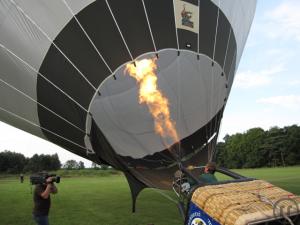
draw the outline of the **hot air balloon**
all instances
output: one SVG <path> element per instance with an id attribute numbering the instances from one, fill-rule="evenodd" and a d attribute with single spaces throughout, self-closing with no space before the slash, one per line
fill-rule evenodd
<path id="1" fill-rule="evenodd" d="M 177 170 L 205 163 L 214 159 L 216 143 L 224 110 L 234 78 L 246 41 L 253 18 L 256 4 L 256 0 L 78 0 L 1 0 L 0 8 L 0 120 L 13 126 L 56 144 L 78 155 L 97 163 L 106 164 L 123 171 L 129 182 L 134 202 L 139 192 L 147 187 L 171 190 L 174 174 Z M 155 72 L 157 76 L 157 85 L 168 101 L 169 114 L 178 135 L 178 140 L 163 137 L 155 131 L 154 120 L 147 106 L 139 103 L 137 82 L 129 74 L 126 66 L 146 59 L 155 60 Z"/>

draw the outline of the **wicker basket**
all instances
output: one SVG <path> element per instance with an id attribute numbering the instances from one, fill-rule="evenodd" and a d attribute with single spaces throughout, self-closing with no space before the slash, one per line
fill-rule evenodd
<path id="1" fill-rule="evenodd" d="M 300 198 L 290 193 L 263 180 L 254 180 L 254 181 L 234 183 L 215 185 L 206 186 L 198 188 L 194 193 L 192 197 L 192 200 L 196 205 L 221 224 L 226 225 L 241 225 L 260 220 L 270 219 L 274 216 L 273 209 L 274 205 L 278 200 L 286 198 L 293 199 L 297 204 L 300 209 Z M 280 201 L 281 206 L 291 206 L 296 213 L 297 208 L 295 204 L 291 205 L 291 201 L 287 200 L 285 201 Z"/>

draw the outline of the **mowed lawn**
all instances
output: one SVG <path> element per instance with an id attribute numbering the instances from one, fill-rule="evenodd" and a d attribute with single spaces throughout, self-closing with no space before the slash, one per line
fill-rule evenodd
<path id="1" fill-rule="evenodd" d="M 59 190 L 57 195 L 52 197 L 52 206 L 50 214 L 50 221 L 52 225 L 146 225 L 150 224 L 159 225 L 182 225 L 183 223 L 176 206 L 175 203 L 166 198 L 159 193 L 151 189 L 145 190 L 140 194 L 137 204 L 137 213 L 131 214 L 131 198 L 129 188 L 124 177 L 120 175 L 112 175 L 105 177 L 85 177 L 63 178 L 61 183 L 57 185 Z M 17 179 L 10 178 L 0 179 L 0 225 L 33 225 L 31 214 L 32 206 L 32 197 L 31 190 L 27 176 L 24 184 L 20 184 Z M 254 177 L 270 181 L 270 182 L 296 194 L 300 195 L 300 167 L 289 167 L 287 168 L 253 169 L 237 170 L 234 171 L 250 177 Z M 175 199 L 175 195 L 169 191 L 164 193 Z"/>

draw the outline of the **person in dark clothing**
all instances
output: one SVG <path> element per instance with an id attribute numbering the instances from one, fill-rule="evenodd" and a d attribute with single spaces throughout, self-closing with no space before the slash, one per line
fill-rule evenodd
<path id="1" fill-rule="evenodd" d="M 35 186 L 33 198 L 34 202 L 33 215 L 33 217 L 35 221 L 38 225 L 49 225 L 48 216 L 51 204 L 50 194 L 55 194 L 57 193 L 57 189 L 53 182 L 52 181 L 53 177 L 48 177 L 45 184 L 38 184 Z"/>
<path id="2" fill-rule="evenodd" d="M 213 162 L 208 162 L 205 167 L 204 169 L 204 173 L 200 175 L 200 181 L 201 179 L 204 183 L 211 184 L 217 183 L 218 181 L 214 174 L 216 170 L 216 164 Z"/>
<path id="3" fill-rule="evenodd" d="M 24 175 L 22 174 L 20 174 L 20 182 L 23 183 L 24 181 Z"/>
<path id="4" fill-rule="evenodd" d="M 204 168 L 202 167 L 204 166 L 196 167 L 192 166 L 188 166 L 187 169 L 191 171 L 195 169 L 195 168 L 203 168 L 203 169 L 203 170 L 199 176 L 199 180 L 205 184 L 214 184 L 218 182 L 218 181 L 214 174 L 215 174 L 216 168 L 216 163 L 212 162 L 208 162 L 205 166 Z M 188 181 L 191 186 L 193 186 L 197 184 L 195 180 L 188 177 Z"/>

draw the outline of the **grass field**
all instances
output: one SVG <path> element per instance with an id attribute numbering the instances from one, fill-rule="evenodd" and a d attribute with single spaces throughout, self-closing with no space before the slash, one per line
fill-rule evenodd
<path id="1" fill-rule="evenodd" d="M 134 215 L 131 212 L 131 199 L 128 186 L 124 177 L 120 175 L 111 175 L 102 177 L 84 177 L 64 178 L 58 186 L 59 192 L 56 196 L 52 196 L 52 206 L 50 214 L 50 219 L 51 225 L 146 225 L 150 224 L 159 225 L 183 225 L 182 221 L 178 213 L 175 203 L 169 200 L 152 189 L 144 190 L 138 198 L 137 211 Z M 28 179 L 21 185 L 17 179 L 10 178 L 0 178 L 0 225 L 33 225 L 31 216 L 32 204 L 32 196 Z M 256 169 L 234 170 L 237 172 L 250 177 L 254 177 L 270 181 L 270 182 L 296 194 L 300 195 L 300 167 L 287 167 L 289 168 Z M 170 192 L 164 192 L 174 198 L 176 197 Z"/>

